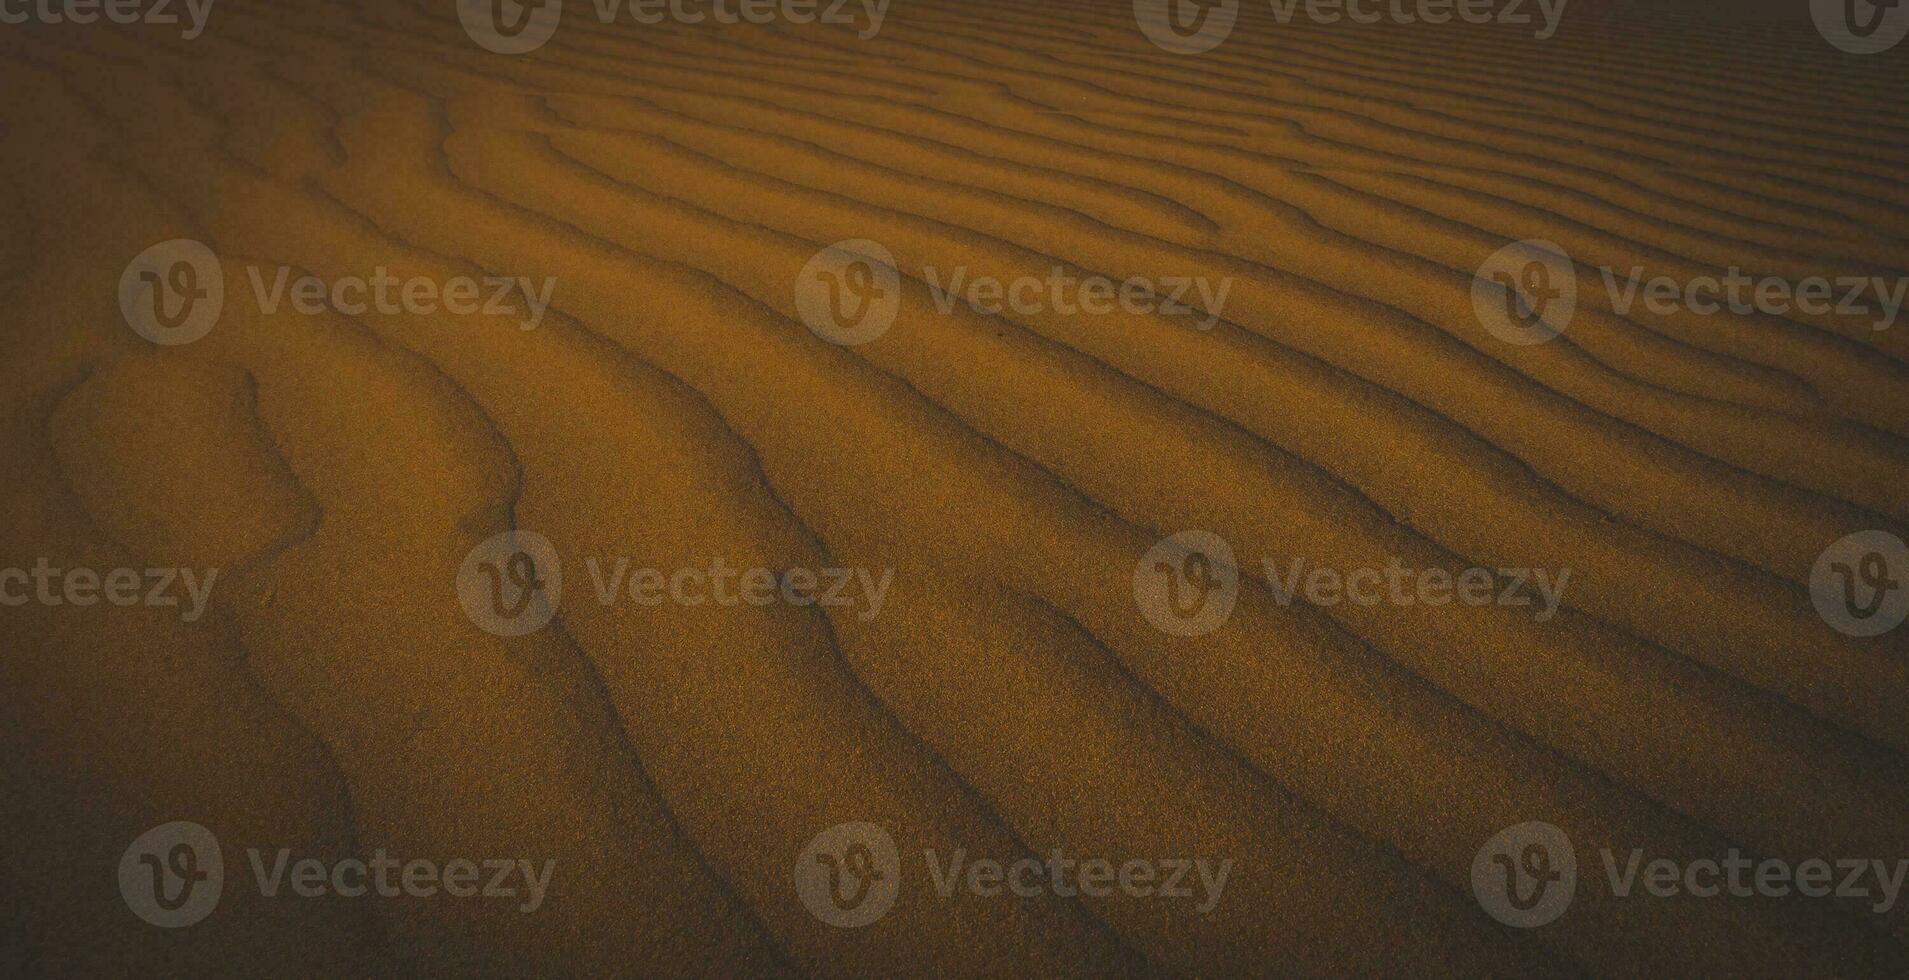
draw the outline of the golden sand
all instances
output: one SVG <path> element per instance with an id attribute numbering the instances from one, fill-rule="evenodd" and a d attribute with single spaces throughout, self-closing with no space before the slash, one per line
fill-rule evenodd
<path id="1" fill-rule="evenodd" d="M 896 0 L 876 37 L 829 25 L 600 22 L 577 1 L 547 46 L 513 57 L 473 44 L 449 1 L 219 3 L 202 38 L 149 27 L 0 25 L 0 272 L 5 297 L 3 566 L 218 568 L 203 617 L 168 608 L 30 604 L 0 609 L 6 974 L 67 976 L 614 975 L 1905 975 L 1909 909 L 1848 900 L 1615 897 L 1599 856 L 1909 859 L 1909 626 L 1869 639 L 1833 630 L 1811 605 L 1812 570 L 1831 541 L 1868 529 L 1909 537 L 1909 327 L 1873 331 L 1845 316 L 1619 312 L 1593 269 L 1900 276 L 1909 265 L 1909 49 L 1858 59 L 1821 42 L 1801 8 L 1580 2 L 1554 39 L 1496 27 L 1280 24 L 1259 0 L 1220 47 L 1194 57 L 1150 45 L 1127 2 Z M 265 897 L 252 884 L 251 849 L 303 858 L 524 858 L 556 869 L 539 909 L 471 899 Z M 942 896 L 922 856 L 1015 859 L 1230 859 L 1225 895 L 1211 907 L 1138 895 Z M 599 602 L 589 557 L 649 568 L 859 569 L 893 574 L 878 615 L 826 605 Z M 1561 607 L 1284 603 L 1261 567 L 1570 569 Z M 973 277 L 1205 277 L 1231 286 L 1210 330 L 1158 312 L 942 311 L 934 288 L 956 267 Z M 250 277 L 551 280 L 548 313 L 263 312 Z M 142 923 L 114 881 L 128 841 L 177 819 L 209 827 L 223 844 L 225 891 L 214 915 L 184 929 Z M 161 347 L 129 329 L 113 289 L 133 255 L 172 238 L 205 242 L 224 266 L 224 313 L 202 340 Z M 1578 262 L 1577 313 L 1562 338 L 1532 347 L 1499 342 L 1473 313 L 1474 270 L 1503 244 L 1549 239 Z M 547 628 L 497 637 L 465 616 L 455 584 L 473 546 L 510 527 L 536 531 L 563 557 L 564 602 Z M 1569 833 L 1581 879 L 1568 914 L 1535 930 L 1496 922 L 1474 896 L 1473 861 L 1494 833 L 1533 820 Z M 892 834 L 906 875 L 892 911 L 870 925 L 838 928 L 806 908 L 790 872 L 818 832 L 861 821 Z M 1196 527 L 1226 540 L 1245 576 L 1225 624 L 1199 637 L 1156 630 L 1136 601 L 1135 566 L 1164 536 Z M 838 346 L 805 326 L 793 286 L 818 249 L 859 238 L 885 245 L 901 274 L 899 315 L 871 342 Z"/>

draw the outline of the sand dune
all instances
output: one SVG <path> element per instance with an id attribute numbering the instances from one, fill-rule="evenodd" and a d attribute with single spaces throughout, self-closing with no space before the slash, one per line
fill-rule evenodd
<path id="1" fill-rule="evenodd" d="M 1243 3 L 1226 43 L 1194 57 L 1148 44 L 1128 3 L 898 0 L 872 39 L 845 25 L 602 22 L 576 1 L 543 48 L 512 57 L 473 44 L 451 3 L 229 3 L 194 41 L 153 26 L 0 26 L 0 261 L 13 347 L 4 363 L 8 481 L 0 567 L 216 569 L 205 608 L 28 603 L 0 610 L 12 972 L 47 976 L 174 975 L 1901 975 L 1909 966 L 1909 910 L 1865 896 L 1617 896 L 1601 859 L 1909 860 L 1909 627 L 1858 637 L 1826 620 L 1812 600 L 1826 548 L 1857 531 L 1909 537 L 1909 334 L 1841 313 L 1662 314 L 1616 301 L 1599 271 L 1899 281 L 1909 269 L 1909 125 L 1902 51 L 1856 59 L 1822 43 L 1797 11 L 1575 4 L 1556 38 L 1492 26 L 1280 23 L 1267 3 Z M 250 853 L 301 860 L 502 859 L 553 870 L 537 900 L 263 895 Z M 928 866 L 953 859 L 1042 860 L 1055 853 L 1110 862 L 1228 861 L 1212 905 L 1121 890 L 942 895 Z M 1558 606 L 1290 601 L 1273 573 L 1298 568 L 1566 570 Z M 222 842 L 225 885 L 215 913 L 185 929 L 142 923 L 113 878 L 130 841 L 169 820 L 203 824 Z M 114 287 L 136 254 L 176 238 L 205 243 L 224 272 L 219 322 L 191 344 L 157 345 L 130 329 Z M 1479 265 L 1513 240 L 1553 241 L 1575 261 L 1576 315 L 1550 343 L 1503 343 L 1473 311 Z M 1510 927 L 1481 905 L 1473 869 L 1495 833 L 1535 820 L 1564 829 L 1579 876 L 1568 913 L 1535 929 Z M 1231 614 L 1198 636 L 1156 629 L 1135 579 L 1163 538 L 1192 528 L 1223 538 L 1240 574 Z M 562 599 L 547 626 L 503 636 L 459 604 L 475 549 L 511 530 L 540 534 L 562 558 Z M 839 570 L 862 604 L 625 602 L 604 577 L 622 567 Z M 810 905 L 796 873 L 822 832 L 877 825 L 899 850 L 901 889 L 880 921 L 844 927 Z M 867 239 L 893 255 L 895 319 L 868 343 L 833 344 L 806 319 L 797 285 L 820 252 Z M 952 277 L 1225 282 L 1224 305 L 1083 312 L 1052 301 L 988 314 L 942 295 Z M 261 309 L 278 275 L 440 284 L 501 278 L 509 309 Z"/>

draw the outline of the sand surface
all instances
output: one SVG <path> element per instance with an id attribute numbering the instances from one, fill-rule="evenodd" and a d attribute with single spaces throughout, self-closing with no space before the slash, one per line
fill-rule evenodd
<path id="1" fill-rule="evenodd" d="M 1832 541 L 1868 529 L 1909 537 L 1909 325 L 1875 331 L 1847 316 L 1619 312 L 1594 269 L 1900 277 L 1909 266 L 1909 49 L 1857 59 L 1821 43 L 1801 5 L 1575 3 L 1554 39 L 1499 28 L 1280 24 L 1254 1 L 1223 46 L 1193 57 L 1150 45 L 1120 1 L 895 0 L 876 38 L 833 26 L 602 23 L 575 1 L 547 46 L 513 57 L 474 45 L 448 1 L 221 3 L 199 39 L 152 27 L 0 26 L 0 446 L 6 462 L 0 565 L 219 569 L 206 611 L 33 603 L 0 610 L 0 794 L 7 973 L 59 976 L 1906 975 L 1909 903 L 1878 913 L 1867 900 L 1617 898 L 1598 855 L 1909 859 L 1909 626 L 1869 639 L 1833 630 L 1811 603 L 1812 569 Z M 554 860 L 541 908 L 478 900 L 264 896 L 250 883 L 249 848 L 301 857 Z M 938 894 L 922 852 L 1012 861 L 1059 851 L 1078 858 L 1231 860 L 1214 907 L 1144 896 Z M 1283 602 L 1264 565 L 1570 570 L 1560 608 Z M 600 602 L 589 558 L 645 567 L 842 568 L 893 575 L 881 607 Z M 1231 286 L 1209 329 L 1161 312 L 941 311 L 929 274 L 1205 277 Z M 546 314 L 260 310 L 251 269 L 317 276 L 552 281 Z M 114 881 L 128 841 L 177 819 L 209 827 L 223 844 L 226 889 L 214 915 L 185 929 L 140 922 Z M 203 339 L 164 347 L 129 329 L 114 288 L 133 256 L 174 238 L 205 242 L 224 268 L 223 314 Z M 1475 270 L 1501 246 L 1551 240 L 1578 262 L 1577 311 L 1563 337 L 1530 347 L 1501 342 L 1473 312 Z M 1569 913 L 1538 929 L 1501 925 L 1474 896 L 1473 861 L 1494 833 L 1533 820 L 1569 834 L 1581 877 Z M 466 616 L 457 583 L 472 547 L 510 528 L 537 532 L 563 557 L 563 602 L 544 629 L 500 637 Z M 860 821 L 893 836 L 906 876 L 886 916 L 844 929 L 806 908 L 790 873 L 825 828 Z M 847 239 L 881 242 L 900 271 L 894 323 L 866 344 L 833 344 L 804 322 L 795 287 L 817 251 Z M 1135 569 L 1163 537 L 1194 528 L 1222 538 L 1245 574 L 1219 628 L 1183 637 L 1150 624 Z"/>

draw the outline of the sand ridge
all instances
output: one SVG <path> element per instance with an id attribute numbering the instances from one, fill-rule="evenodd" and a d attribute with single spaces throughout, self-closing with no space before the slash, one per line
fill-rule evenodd
<path id="1" fill-rule="evenodd" d="M 1498 33 L 1269 27 L 1258 4 L 1212 56 L 1177 58 L 1145 44 L 1124 5 L 899 4 L 873 42 L 838 29 L 600 25 L 579 8 L 536 55 L 504 59 L 470 44 L 445 4 L 221 6 L 219 30 L 187 45 L 117 31 L 0 33 L 9 88 L 0 134 L 13 152 L 0 244 L 19 356 L 8 366 L 9 552 L 77 563 L 218 566 L 226 578 L 205 624 L 6 609 L 7 683 L 24 721 L 9 740 L 15 878 L 49 909 L 24 927 L 45 971 L 115 973 L 152 960 L 208 972 L 686 974 L 1130 973 L 1469 974 L 1690 971 L 1882 976 L 1904 968 L 1904 917 L 1855 902 L 1638 902 L 1582 886 L 1571 914 L 1539 933 L 1501 928 L 1471 898 L 1471 864 L 1482 840 L 1523 819 L 1569 827 L 1589 877 L 1598 846 L 1682 855 L 1909 856 L 1903 639 L 1844 637 L 1814 613 L 1807 586 L 1824 545 L 1858 529 L 1909 533 L 1903 336 L 1829 318 L 1624 315 L 1605 302 L 1596 265 L 1690 276 L 1733 263 L 1795 278 L 1828 269 L 1901 274 L 1902 114 L 1863 76 L 1746 27 L 1677 45 L 1696 25 L 1669 14 L 1649 33 L 1615 14 L 1537 50 Z M 251 900 L 186 938 L 138 933 L 118 896 L 44 858 L 64 850 L 107 869 L 138 831 L 178 812 L 305 852 L 551 857 L 560 869 L 545 911 L 389 902 L 308 912 Z M 1215 915 L 1128 898 L 942 899 L 919 883 L 873 928 L 819 923 L 789 886 L 789 866 L 820 828 L 873 820 L 917 855 L 1227 855 L 1237 867 Z M 675 568 L 719 555 L 745 566 L 893 569 L 894 591 L 873 620 L 823 609 L 593 603 L 583 555 Z M 238 271 L 250 265 L 337 277 L 552 276 L 553 307 L 535 331 L 483 314 L 258 315 Z M 1340 567 L 1562 566 L 1573 576 L 1555 620 L 1515 607 L 1282 605 L 1258 569 L 1295 556 Z M 1211 330 L 1162 314 L 939 311 L 926 268 L 983 275 L 1212 275 L 1233 284 Z M 174 236 L 212 244 L 235 297 L 206 340 L 162 350 L 127 330 L 109 289 L 129 255 Z M 565 555 L 568 595 L 554 625 L 527 638 L 490 637 L 465 619 L 450 585 L 471 546 L 507 528 L 536 529 Z M 1564 338 L 1530 349 L 1496 343 L 1471 314 L 1472 270 L 1506 239 L 1551 238 L 1578 260 L 1580 310 Z M 1133 567 L 1161 536 L 1195 526 L 1225 537 L 1250 575 L 1224 628 L 1196 639 L 1161 635 L 1134 606 Z M 896 255 L 901 308 L 880 339 L 842 348 L 805 328 L 791 285 L 818 248 L 874 238 Z M 1847 113 L 1787 91 L 1752 99 L 1737 84 L 1746 50 Z"/>

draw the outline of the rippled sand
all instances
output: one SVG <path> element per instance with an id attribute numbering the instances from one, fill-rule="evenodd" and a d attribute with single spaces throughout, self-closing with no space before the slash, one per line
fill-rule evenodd
<path id="1" fill-rule="evenodd" d="M 1856 901 L 1615 899 L 1597 855 L 1909 858 L 1909 628 L 1868 640 L 1833 631 L 1810 604 L 1811 569 L 1830 542 L 1868 528 L 1909 534 L 1909 326 L 1875 332 L 1845 317 L 1618 314 L 1592 268 L 1900 276 L 1909 265 L 1909 52 L 1852 59 L 1821 43 L 1798 11 L 1721 17 L 1701 3 L 1575 5 L 1555 39 L 1489 27 L 1283 26 L 1258 2 L 1213 52 L 1175 56 L 1146 42 L 1127 3 L 896 0 L 875 39 L 833 26 L 600 23 L 577 2 L 547 47 L 513 58 L 472 44 L 449 1 L 345 4 L 219 2 L 201 39 L 153 28 L 0 26 L 0 294 L 5 296 L 3 566 L 219 568 L 207 610 L 30 604 L 0 610 L 0 791 L 9 956 L 26 975 L 1410 975 L 1904 975 L 1909 912 Z M 469 900 L 265 898 L 249 887 L 248 847 L 320 857 L 524 858 L 556 867 L 541 908 Z M 1155 896 L 941 897 L 922 871 L 922 851 L 1013 859 L 1072 856 L 1231 859 L 1225 896 L 1208 911 Z M 521 314 L 263 313 L 252 299 L 252 268 L 341 276 L 552 278 L 550 310 L 533 330 Z M 893 570 L 879 614 L 839 606 L 599 603 L 585 557 L 628 556 L 634 566 Z M 982 276 L 1204 276 L 1232 283 L 1211 330 L 1159 313 L 941 313 L 922 269 Z M 1281 603 L 1262 566 L 1570 569 L 1562 608 Z M 215 915 L 183 930 L 141 923 L 114 883 L 128 841 L 172 819 L 203 823 L 223 841 L 227 890 Z M 1525 820 L 1559 825 L 1575 843 L 1581 881 L 1569 914 L 1537 930 L 1501 926 L 1473 898 L 1472 861 L 1488 837 Z M 522 638 L 491 635 L 465 615 L 454 583 L 472 546 L 510 527 L 543 534 L 564 558 L 565 597 L 555 622 Z M 1514 347 L 1481 328 L 1470 294 L 1480 261 L 1514 239 L 1556 241 L 1579 263 L 1578 313 L 1557 341 Z M 226 270 L 223 318 L 201 341 L 162 348 L 127 328 L 114 285 L 143 248 L 181 237 L 207 243 Z M 884 827 L 910 875 L 880 922 L 838 929 L 804 908 L 790 870 L 819 831 L 849 821 Z M 880 241 L 901 269 L 899 316 L 868 344 L 833 345 L 803 324 L 792 287 L 816 251 L 848 238 Z M 1218 534 L 1248 573 L 1224 626 L 1191 638 L 1156 630 L 1136 601 L 1135 563 L 1182 529 Z"/>

